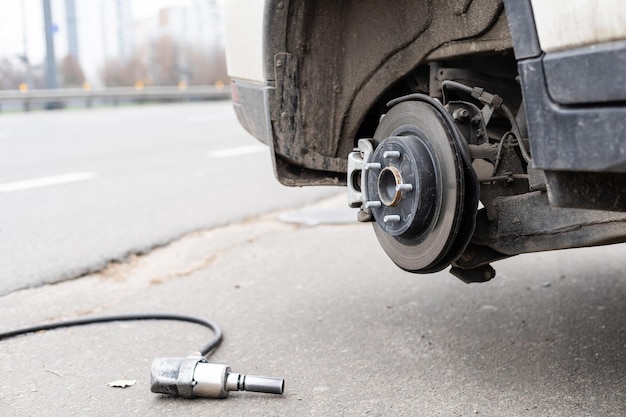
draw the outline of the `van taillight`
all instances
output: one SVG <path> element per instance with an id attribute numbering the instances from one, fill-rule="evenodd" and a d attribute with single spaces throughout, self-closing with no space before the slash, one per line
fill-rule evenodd
<path id="1" fill-rule="evenodd" d="M 234 80 L 231 80 L 230 84 L 231 88 L 231 92 L 232 100 L 234 103 L 240 104 L 240 99 L 238 91 L 237 85 Z"/>

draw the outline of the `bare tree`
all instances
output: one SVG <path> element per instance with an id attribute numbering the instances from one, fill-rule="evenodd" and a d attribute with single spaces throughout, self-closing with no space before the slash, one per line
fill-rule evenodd
<path id="1" fill-rule="evenodd" d="M 190 48 L 188 53 L 189 59 L 189 69 L 190 75 L 189 80 L 189 84 L 194 85 L 212 85 L 218 82 L 226 82 L 227 76 L 225 54 L 223 50 L 208 52 L 203 51 L 194 48 Z"/>
<path id="2" fill-rule="evenodd" d="M 21 57 L 11 56 L 5 56 L 0 59 L 0 89 L 18 89 L 20 85 L 27 82 L 27 69 Z"/>
<path id="3" fill-rule="evenodd" d="M 103 83 L 108 87 L 134 86 L 137 82 L 146 83 L 148 77 L 148 73 L 146 65 L 141 60 L 139 56 L 135 55 L 124 61 L 117 59 L 111 59 L 106 62 L 100 72 L 100 75 Z"/>
<path id="4" fill-rule="evenodd" d="M 85 82 L 85 76 L 83 71 L 78 60 L 74 55 L 68 54 L 62 61 L 60 65 L 60 73 L 62 80 L 62 87 L 78 87 L 82 86 Z"/>
<path id="5" fill-rule="evenodd" d="M 158 85 L 176 85 L 180 80 L 179 55 L 181 51 L 180 45 L 169 35 L 163 35 L 154 41 L 152 49 L 153 53 L 152 68 L 154 82 Z"/>
<path id="6" fill-rule="evenodd" d="M 183 81 L 190 85 L 210 85 L 227 81 L 227 76 L 225 54 L 223 50 L 219 50 L 210 52 L 196 47 L 187 46 L 177 41 L 168 35 L 163 35 L 149 43 L 147 50 L 137 50 L 131 58 L 125 61 L 117 59 L 110 59 L 105 63 L 100 72 L 101 79 L 106 86 L 131 86 L 140 81 L 145 85 L 174 86 Z"/>

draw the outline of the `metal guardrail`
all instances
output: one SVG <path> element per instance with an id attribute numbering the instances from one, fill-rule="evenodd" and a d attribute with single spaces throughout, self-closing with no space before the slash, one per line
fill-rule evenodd
<path id="1" fill-rule="evenodd" d="M 79 88 L 59 89 L 42 89 L 22 91 L 18 90 L 0 90 L 0 107 L 4 103 L 22 103 L 24 110 L 29 111 L 32 103 L 61 103 L 66 104 L 71 101 L 84 100 L 85 105 L 89 107 L 96 101 L 118 103 L 123 100 L 139 102 L 162 100 L 171 100 L 182 101 L 194 99 L 215 100 L 231 98 L 229 85 L 220 88 L 213 86 L 188 86 L 184 87 L 174 86 L 151 86 L 142 88 L 128 87 L 118 87 L 98 89 L 83 89 Z"/>

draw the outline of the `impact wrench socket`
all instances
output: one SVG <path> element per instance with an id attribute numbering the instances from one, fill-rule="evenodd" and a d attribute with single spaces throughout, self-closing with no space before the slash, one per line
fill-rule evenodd
<path id="1" fill-rule="evenodd" d="M 279 378 L 237 374 L 232 372 L 228 365 L 208 363 L 207 359 L 202 356 L 191 356 L 184 358 L 158 358 L 153 361 L 151 368 L 151 392 L 158 393 L 176 395 L 186 398 L 204 397 L 209 398 L 227 398 L 230 391 L 248 391 L 277 394 L 282 394 L 284 389 L 284 380 Z"/>

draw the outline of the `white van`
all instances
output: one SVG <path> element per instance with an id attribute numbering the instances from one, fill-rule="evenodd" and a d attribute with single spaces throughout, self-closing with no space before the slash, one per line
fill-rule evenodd
<path id="1" fill-rule="evenodd" d="M 521 253 L 596 245 L 626 241 L 626 3 L 621 0 L 471 0 L 275 0 L 259 1 L 227 0 L 227 57 L 236 112 L 243 127 L 272 149 L 276 176 L 282 184 L 294 186 L 327 185 L 347 186 L 348 201 L 361 221 L 371 221 L 381 246 L 399 267 L 417 273 L 435 272 L 452 265 L 451 272 L 467 282 L 489 281 L 495 274 L 490 262 Z"/>

